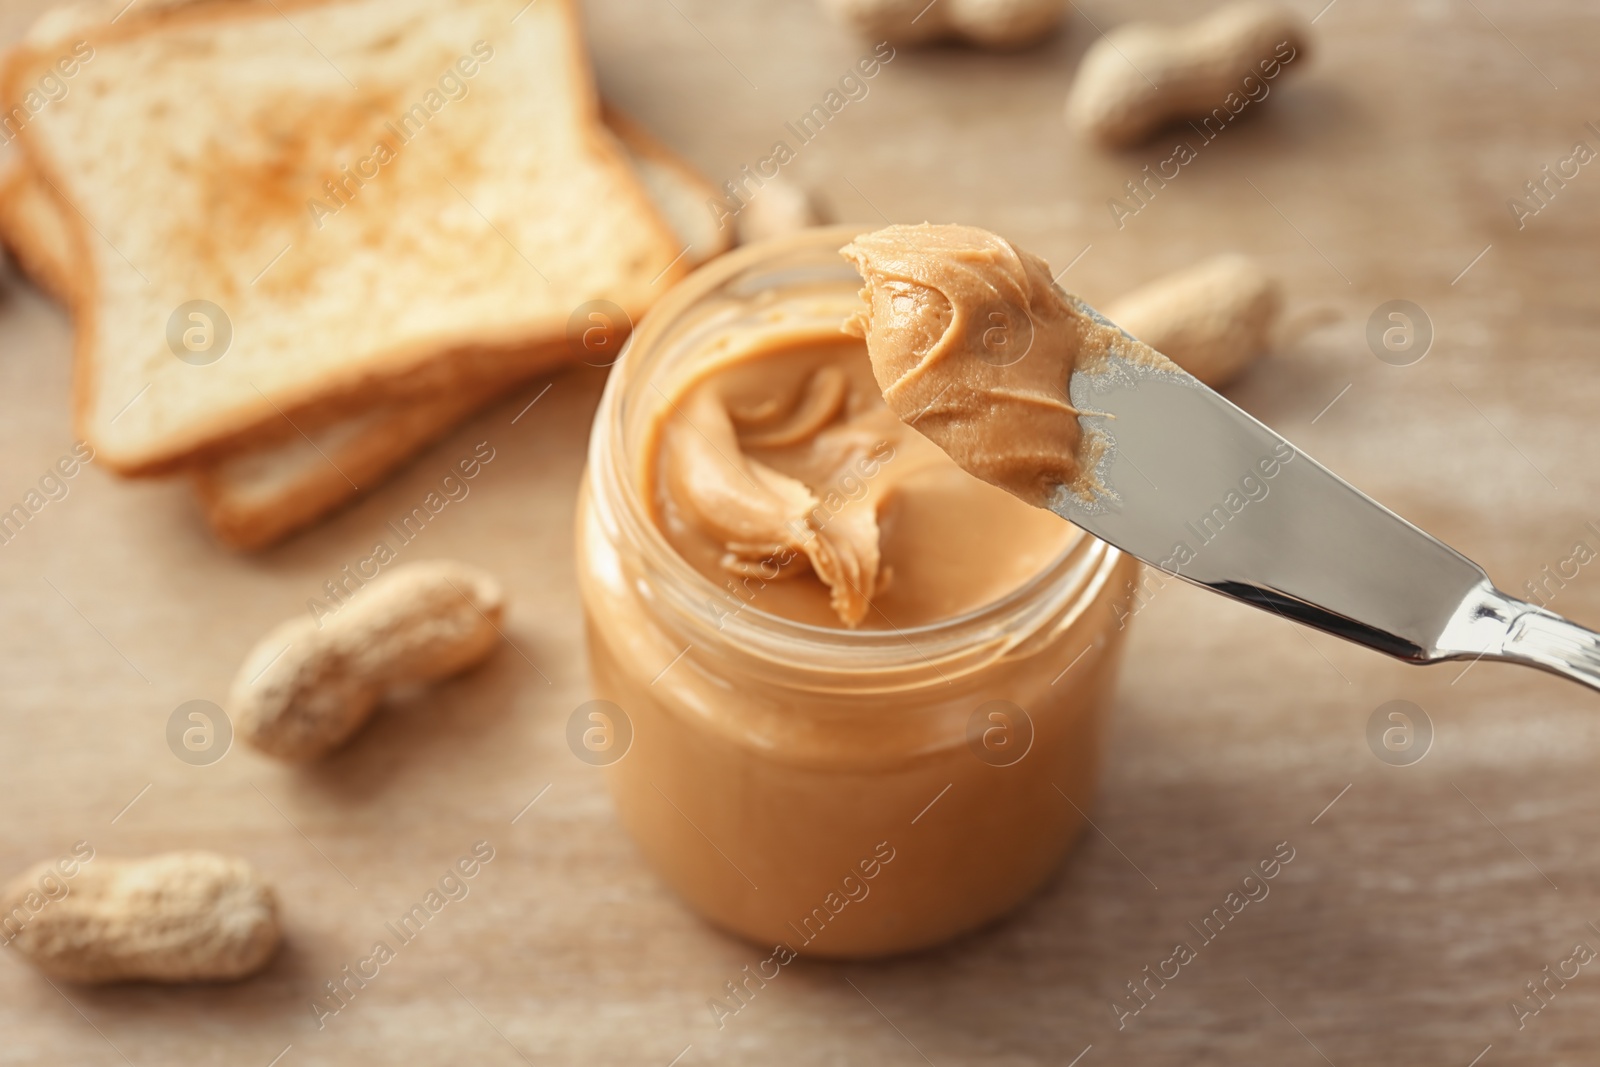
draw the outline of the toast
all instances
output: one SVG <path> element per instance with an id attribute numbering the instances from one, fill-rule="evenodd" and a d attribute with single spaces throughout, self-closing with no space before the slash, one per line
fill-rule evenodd
<path id="1" fill-rule="evenodd" d="M 387 476 L 517 382 L 466 383 L 442 400 L 410 400 L 384 405 L 343 420 L 307 437 L 297 436 L 278 445 L 241 451 L 192 468 L 194 485 L 209 524 L 220 541 L 237 549 L 252 550 L 269 546 L 312 523 Z M 605 120 L 628 150 L 655 202 L 689 250 L 684 260 L 696 267 L 731 247 L 732 227 L 719 231 L 703 204 L 715 191 L 708 181 L 638 125 L 608 107 Z M 564 342 L 549 352 L 549 367 L 570 362 L 573 356 Z"/>
<path id="2" fill-rule="evenodd" d="M 46 186 L 29 166 L 15 142 L 14 116 L 6 115 L 0 121 L 14 120 L 0 127 L 0 140 L 7 141 L 9 150 L 0 159 L 0 244 L 4 244 L 23 271 L 52 298 L 70 307 L 77 267 L 70 228 Z M 130 23 L 156 12 L 215 3 L 251 3 L 257 0 L 136 0 L 136 7 L 113 0 L 78 0 L 47 9 L 27 27 L 21 45 L 62 56 L 70 53 L 75 42 L 126 18 Z"/>
<path id="3" fill-rule="evenodd" d="M 93 62 L 81 64 L 69 92 L 23 122 L 20 137 L 68 228 L 77 268 L 77 424 L 103 463 L 123 473 L 151 473 L 287 432 L 286 419 L 312 426 L 355 408 L 535 372 L 576 308 L 592 299 L 610 300 L 635 317 L 686 268 L 683 249 L 651 207 L 643 185 L 602 127 L 571 0 L 473 0 L 444 12 L 421 0 L 340 0 L 326 3 L 213 5 L 154 15 L 95 34 Z M 15 100 L 49 71 L 51 50 L 34 45 L 6 64 L 3 97 Z M 195 320 L 184 306 L 197 299 L 211 302 Z"/>
<path id="4" fill-rule="evenodd" d="M 641 124 L 607 104 L 603 106 L 603 123 L 620 142 L 643 183 L 648 196 L 681 244 L 689 249 L 683 260 L 691 269 L 729 250 L 735 241 L 734 227 L 720 227 L 704 204 L 719 195 L 708 179 L 656 138 Z M 55 300 L 70 307 L 72 301 L 72 281 L 77 274 L 71 230 L 54 197 L 21 156 L 13 153 L 0 163 L 0 244 L 5 244 L 29 278 Z"/>
<path id="5" fill-rule="evenodd" d="M 242 550 L 262 549 L 311 524 L 370 489 L 502 392 L 500 384 L 479 384 L 439 400 L 410 400 L 378 406 L 304 437 L 298 436 L 275 446 L 245 450 L 193 468 L 192 482 L 206 519 L 216 537 L 230 547 Z M 563 353 L 553 355 L 552 364 L 566 361 Z"/>
<path id="6" fill-rule="evenodd" d="M 269 446 L 242 450 L 191 467 L 194 485 L 209 525 L 222 543 L 249 551 L 266 547 L 309 525 L 377 483 L 516 382 L 465 382 L 454 394 L 438 399 L 417 399 L 387 403 L 346 417 L 322 429 Z M 732 244 L 732 227 L 719 230 L 703 205 L 715 192 L 708 181 L 636 122 L 607 106 L 604 121 L 624 146 L 657 207 L 690 251 L 684 258 L 692 268 L 727 250 Z M 13 157 L 0 166 L 0 237 L 26 272 L 51 296 L 70 306 L 74 267 L 70 233 L 53 199 L 20 158 Z M 563 346 L 549 353 L 551 366 L 568 358 Z"/>
<path id="7" fill-rule="evenodd" d="M 72 303 L 72 283 L 75 260 L 70 231 L 46 188 L 37 179 L 18 153 L 12 151 L 0 165 L 0 239 L 24 273 L 51 297 L 70 307 Z"/>
<path id="8" fill-rule="evenodd" d="M 731 249 L 736 239 L 735 227 L 719 225 L 717 217 L 707 206 L 710 201 L 722 202 L 722 194 L 707 178 L 635 120 L 608 104 L 602 104 L 603 123 L 622 143 L 630 159 L 640 174 L 652 201 L 687 252 L 684 258 L 693 268 Z"/>

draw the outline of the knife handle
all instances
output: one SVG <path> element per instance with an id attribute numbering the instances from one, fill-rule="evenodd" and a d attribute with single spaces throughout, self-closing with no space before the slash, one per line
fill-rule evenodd
<path id="1" fill-rule="evenodd" d="M 1600 690 L 1600 635 L 1542 607 L 1517 601 L 1525 609 L 1510 620 L 1498 649 L 1486 653 L 1491 657 L 1534 666 Z"/>

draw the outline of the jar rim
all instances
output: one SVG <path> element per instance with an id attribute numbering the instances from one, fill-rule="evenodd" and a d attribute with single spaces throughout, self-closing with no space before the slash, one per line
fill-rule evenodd
<path id="1" fill-rule="evenodd" d="M 671 612 L 687 640 L 691 631 L 708 640 L 719 634 L 723 642 L 757 658 L 825 662 L 831 671 L 880 670 L 886 667 L 927 665 L 967 651 L 986 634 L 1009 635 L 1004 645 L 1026 639 L 1039 623 L 1071 608 L 1074 615 L 1093 599 L 1120 559 L 1120 552 L 1086 533 L 1073 538 L 1056 558 L 1004 595 L 960 614 L 909 627 L 852 630 L 791 620 L 740 600 L 691 565 L 674 548 L 656 522 L 633 463 L 628 437 L 630 404 L 649 384 L 649 362 L 671 343 L 673 330 L 698 306 L 742 277 L 780 265 L 785 256 L 802 256 L 835 250 L 871 227 L 836 225 L 814 228 L 742 247 L 710 261 L 676 284 L 644 317 L 618 356 L 602 395 L 591 434 L 588 460 L 598 491 L 594 504 L 633 541 L 657 584 L 655 601 Z M 838 280 L 859 279 L 842 256 L 837 259 Z M 709 605 L 726 601 L 725 612 Z"/>

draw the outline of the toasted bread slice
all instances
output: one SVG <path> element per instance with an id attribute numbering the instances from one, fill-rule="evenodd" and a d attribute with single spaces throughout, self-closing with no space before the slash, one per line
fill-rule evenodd
<path id="1" fill-rule="evenodd" d="M 303 436 L 298 434 L 280 444 L 236 452 L 193 467 L 194 483 L 210 525 L 221 541 L 243 550 L 266 547 L 311 523 L 378 482 L 515 382 L 464 383 L 453 396 L 381 404 Z M 634 120 L 606 105 L 602 111 L 607 126 L 621 141 L 653 201 L 688 251 L 684 261 L 694 267 L 732 247 L 733 228 L 719 228 L 704 205 L 716 192 L 707 179 Z M 71 234 L 57 203 L 19 155 L 0 162 L 0 237 L 32 278 L 56 299 L 70 304 L 75 273 Z M 125 7 L 119 2 L 69 5 L 42 16 L 29 31 L 28 41 L 42 45 L 102 26 Z M 182 6 L 196 0 L 143 0 L 124 16 L 143 17 L 155 10 Z M 550 350 L 552 366 L 562 358 L 560 350 Z"/>
<path id="2" fill-rule="evenodd" d="M 697 266 L 731 249 L 737 237 L 733 225 L 721 225 L 708 203 L 722 201 L 722 194 L 700 171 L 660 141 L 640 123 L 606 103 L 602 110 L 605 125 L 620 139 L 644 182 L 654 204 L 662 213 L 682 244 L 688 248 L 685 261 Z"/>
<path id="3" fill-rule="evenodd" d="M 24 34 L 24 43 L 33 46 L 50 45 L 63 40 L 67 41 L 113 24 L 129 24 L 147 17 L 179 9 L 212 6 L 234 7 L 251 4 L 266 7 L 272 0 L 67 0 L 44 11 L 29 26 Z"/>
<path id="4" fill-rule="evenodd" d="M 381 405 L 315 432 L 272 446 L 246 450 L 193 468 L 193 484 L 208 523 L 219 540 L 233 548 L 249 551 L 266 547 L 307 526 L 370 489 L 502 392 L 503 386 L 491 383 L 462 388 L 447 398 L 431 401 L 410 400 Z M 550 353 L 551 365 L 566 361 L 563 351 Z"/>
<path id="5" fill-rule="evenodd" d="M 446 397 L 389 402 L 347 417 L 322 429 L 269 446 L 245 449 L 193 467 L 194 485 L 208 522 L 220 541 L 248 551 L 266 547 L 307 526 L 373 486 L 516 382 L 468 382 Z M 693 267 L 729 249 L 733 228 L 719 230 L 703 205 L 715 191 L 706 179 L 634 121 L 607 106 L 604 118 L 638 167 L 655 204 L 690 251 L 684 258 Z M 20 158 L 8 159 L 0 172 L 0 236 L 30 276 L 55 298 L 69 304 L 75 270 L 69 231 L 56 204 Z M 569 357 L 562 345 L 549 351 L 551 367 Z"/>
<path id="6" fill-rule="evenodd" d="M 683 250 L 652 210 L 643 187 L 603 129 L 571 0 L 475 0 L 443 10 L 423 0 L 341 0 L 327 3 L 221 6 L 167 13 L 96 34 L 94 61 L 82 65 L 68 94 L 32 116 L 21 129 L 29 157 L 64 209 L 80 263 L 77 425 L 104 464 L 126 473 L 148 473 L 249 441 L 283 435 L 286 415 L 309 423 L 372 398 L 415 396 L 540 365 L 542 347 L 563 335 L 570 313 L 592 299 L 610 300 L 636 316 L 684 269 Z M 7 65 L 4 94 L 15 99 L 47 72 L 49 51 L 29 48 Z M 232 337 L 222 357 L 200 365 L 175 357 L 189 327 L 187 356 L 215 354 L 226 323 Z"/>
<path id="7" fill-rule="evenodd" d="M 732 248 L 736 235 L 733 227 L 721 226 L 705 205 L 720 195 L 707 178 L 634 119 L 603 101 L 600 109 L 605 126 L 620 141 L 653 203 L 679 241 L 689 248 L 684 261 L 695 267 Z M 0 157 L 0 239 L 35 283 L 64 305 L 70 303 L 73 279 L 78 276 L 71 231 L 56 199 L 19 152 L 11 151 Z M 24 43 L 43 49 L 70 43 L 75 38 L 102 30 L 115 20 L 131 21 L 185 7 L 252 4 L 263 0 L 138 0 L 134 7 L 121 0 L 81 0 L 49 9 L 28 27 Z"/>
<path id="8" fill-rule="evenodd" d="M 449 396 L 386 403 L 274 445 L 242 450 L 193 466 L 194 484 L 208 522 L 219 539 L 232 547 L 249 550 L 265 547 L 308 525 L 373 486 L 516 382 L 467 382 Z M 607 106 L 604 119 L 628 152 L 655 204 L 690 251 L 684 261 L 694 267 L 729 249 L 733 228 L 718 228 L 703 205 L 715 192 L 709 182 L 638 123 Z M 0 237 L 33 279 L 55 298 L 70 304 L 75 267 L 70 232 L 46 189 L 18 156 L 0 165 Z M 559 346 L 549 352 L 552 367 L 567 357 Z"/>
<path id="9" fill-rule="evenodd" d="M 0 160 L 0 243 L 5 245 L 24 272 L 51 297 L 70 307 L 74 280 L 78 273 L 71 231 L 49 189 L 28 164 L 19 147 L 13 142 Z M 28 26 L 21 44 L 61 58 L 69 54 L 75 41 L 104 30 L 116 21 L 131 23 L 158 12 L 216 3 L 236 4 L 258 2 L 254 0 L 137 0 L 132 5 L 120 0 L 77 0 L 47 9 Z M 15 136 L 15 116 L 5 116 L 13 121 L 5 127 L 3 138 L 9 141 Z"/>
<path id="10" fill-rule="evenodd" d="M 51 297 L 70 307 L 72 301 L 74 253 L 70 232 L 56 204 L 19 154 L 12 151 L 0 165 L 0 238 L 23 271 Z"/>
<path id="11" fill-rule="evenodd" d="M 643 182 L 652 203 L 687 251 L 683 260 L 691 269 L 731 249 L 736 233 L 732 226 L 720 227 L 704 205 L 718 194 L 708 179 L 636 121 L 607 104 L 603 110 L 605 126 L 618 138 Z M 12 253 L 26 274 L 51 297 L 70 307 L 74 277 L 78 277 L 72 233 L 59 204 L 21 155 L 13 153 L 0 162 L 0 240 Z"/>
<path id="12" fill-rule="evenodd" d="M 246 450 L 194 466 L 194 485 L 208 521 L 218 539 L 235 548 L 250 550 L 266 547 L 307 526 L 382 480 L 517 382 L 465 383 L 452 394 L 436 400 L 412 400 L 387 404 L 277 445 Z M 719 231 L 703 204 L 714 192 L 708 181 L 636 123 L 607 108 L 606 119 L 638 166 L 656 203 L 690 251 L 683 258 L 694 267 L 731 247 L 732 227 Z M 569 361 L 572 354 L 564 343 L 548 351 L 550 367 Z"/>

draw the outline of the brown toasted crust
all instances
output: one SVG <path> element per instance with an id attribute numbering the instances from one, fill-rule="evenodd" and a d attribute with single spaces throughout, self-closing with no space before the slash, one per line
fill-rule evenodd
<path id="1" fill-rule="evenodd" d="M 454 390 L 501 373 L 507 378 L 535 373 L 540 365 L 538 348 L 562 339 L 567 323 L 547 317 L 469 344 L 442 348 L 424 343 L 398 347 L 373 360 L 368 369 L 345 368 L 331 372 L 322 382 L 286 391 L 274 400 L 264 399 L 242 415 L 201 420 L 170 437 L 164 446 L 133 455 L 121 454 L 97 441 L 91 414 L 97 322 L 92 299 L 78 301 L 74 408 L 78 434 L 97 446 L 97 460 L 125 476 L 159 474 L 246 447 L 278 441 L 295 431 L 285 423 L 323 425 L 349 411 L 387 400 Z M 664 269 L 655 283 L 663 292 L 689 269 L 683 261 L 671 262 L 680 248 L 629 164 L 601 125 L 599 100 L 586 64 L 579 63 L 572 93 L 587 121 L 586 149 L 615 174 L 623 193 L 648 226 Z M 331 6 L 342 0 L 282 0 L 271 7 L 214 5 L 160 11 L 122 25 L 108 27 L 97 39 L 102 45 L 162 31 L 163 27 L 281 16 L 280 11 Z M 20 138 L 41 178 L 49 185 L 72 235 L 82 294 L 94 293 L 98 285 L 82 219 L 63 194 L 59 166 L 34 136 L 31 123 L 21 128 Z M 44 60 L 39 50 L 23 46 L 9 56 L 0 77 L 0 99 L 21 99 L 18 90 Z M 578 56 L 588 55 L 573 0 L 545 0 L 562 8 L 569 48 Z M 646 307 L 624 307 L 635 320 Z"/>
<path id="2" fill-rule="evenodd" d="M 293 487 L 269 499 L 238 493 L 229 472 L 230 457 L 195 465 L 192 478 L 206 518 L 219 540 L 233 548 L 245 551 L 260 550 L 288 537 L 356 499 L 508 389 L 515 388 L 527 375 L 510 382 L 466 383 L 456 392 L 438 400 L 413 399 L 392 404 L 371 425 L 338 449 L 330 449 L 330 460 L 295 481 Z M 612 107 L 603 104 L 604 122 L 634 153 L 670 168 L 692 189 L 710 191 L 711 183 L 640 125 Z M 684 260 L 692 267 L 726 251 L 732 239 L 731 229 L 710 248 L 694 247 Z M 550 368 L 571 360 L 559 351 L 546 352 Z"/>
<path id="3" fill-rule="evenodd" d="M 343 450 L 336 465 L 331 460 L 297 481 L 294 491 L 277 498 L 269 505 L 241 499 L 229 490 L 227 462 L 197 465 L 191 479 L 206 520 L 217 539 L 232 548 L 247 551 L 263 548 L 292 534 L 359 496 L 362 486 L 376 483 L 410 458 L 417 447 L 471 410 L 478 398 L 462 396 L 435 402 L 414 401 L 397 407 L 393 418 L 384 419 L 374 432 L 361 432 L 353 450 Z"/>
<path id="4" fill-rule="evenodd" d="M 69 307 L 73 304 L 73 287 L 70 261 L 37 231 L 43 220 L 39 219 L 36 200 L 43 195 L 20 153 L 14 153 L 0 169 L 0 239 L 24 273 L 52 298 Z"/>
<path id="5" fill-rule="evenodd" d="M 65 305 L 72 305 L 76 263 L 69 261 L 72 247 L 49 239 L 40 228 L 49 225 L 60 226 L 64 237 L 66 222 L 60 219 L 58 202 L 51 198 L 23 153 L 17 152 L 0 164 L 0 243 L 9 249 L 21 268 L 48 295 Z M 716 195 L 716 189 L 706 176 L 631 117 L 602 100 L 602 117 L 606 126 L 635 154 L 652 160 L 675 172 L 686 184 L 709 198 Z M 696 246 L 684 260 L 691 269 L 729 250 L 735 241 L 733 228 L 720 229 L 717 242 L 704 250 Z M 189 0 L 193 3 L 248 3 L 254 0 Z M 47 223 L 39 214 L 48 211 L 58 217 Z"/>
<path id="6" fill-rule="evenodd" d="M 538 371 L 558 365 L 567 358 L 559 351 L 549 349 L 529 356 L 526 370 L 505 381 L 502 368 L 495 368 L 493 381 L 460 381 L 440 398 L 412 399 L 380 405 L 388 410 L 353 412 L 343 405 L 329 411 L 334 422 L 373 414 L 370 424 L 330 452 L 334 461 L 299 475 L 274 497 L 240 492 L 230 470 L 234 456 L 256 450 L 242 449 L 193 466 L 193 481 L 204 512 L 218 539 L 237 549 L 254 550 L 277 542 L 355 499 L 484 405 Z M 20 265 L 53 297 L 71 305 L 75 273 L 60 206 L 19 152 L 0 165 L 0 239 L 12 247 Z M 709 181 L 637 122 L 602 102 L 601 111 L 606 125 L 633 153 L 673 171 L 685 185 L 709 196 L 715 193 Z M 692 267 L 727 250 L 728 241 L 708 247 L 695 247 L 683 260 Z M 169 6 L 206 3 L 237 4 L 255 0 L 166 0 Z M 301 418 L 298 426 L 316 433 L 317 420 Z M 129 13 L 129 17 L 154 17 L 146 7 Z M 296 433 L 286 422 L 282 428 L 291 439 Z M 470 377 L 470 368 L 462 367 L 463 377 Z"/>
<path id="7" fill-rule="evenodd" d="M 644 125 L 607 102 L 601 101 L 603 123 L 636 154 L 652 160 L 673 171 L 708 200 L 720 198 L 719 191 L 709 178 L 658 138 Z M 733 226 L 719 228 L 715 242 L 706 249 L 695 248 L 689 258 L 694 267 L 730 250 L 735 244 L 736 232 Z"/>
<path id="8" fill-rule="evenodd" d="M 0 162 L 0 243 L 6 246 L 25 273 L 51 297 L 68 306 L 72 305 L 76 264 L 69 261 L 71 247 L 42 233 L 41 226 L 58 226 L 65 238 L 67 222 L 59 217 L 59 207 L 20 151 Z M 636 155 L 649 159 L 673 171 L 687 185 L 710 198 L 717 192 L 708 178 L 633 118 L 602 100 L 602 115 L 605 125 Z M 732 228 L 720 230 L 717 242 L 707 249 L 694 248 L 685 260 L 691 268 L 729 250 L 735 241 Z M 189 0 L 195 4 L 224 2 L 247 3 L 254 0 Z M 47 221 L 41 216 L 44 211 L 57 217 Z"/>
<path id="9" fill-rule="evenodd" d="M 270 500 L 237 492 L 229 467 L 237 452 L 193 467 L 192 480 L 206 520 L 220 541 L 241 551 L 259 550 L 281 541 L 357 498 L 499 395 L 521 383 L 517 381 L 470 382 L 441 399 L 414 399 L 393 405 L 331 455 L 332 463 L 322 464 Z M 66 258 L 70 249 L 44 235 L 41 228 L 61 224 L 53 217 L 58 210 L 19 154 L 0 166 L 0 239 L 11 246 L 26 271 L 55 298 L 70 304 L 73 266 Z M 612 107 L 603 106 L 604 121 L 633 152 L 671 168 L 693 189 L 711 190 L 711 183 L 640 125 Z M 705 249 L 696 246 L 685 259 L 693 267 L 727 249 L 721 245 Z M 561 352 L 543 353 L 552 367 L 567 360 Z M 340 418 L 362 417 L 367 412 L 345 412 Z"/>
<path id="10" fill-rule="evenodd" d="M 359 433 L 328 462 L 318 466 L 312 474 L 297 479 L 293 490 L 266 502 L 241 497 L 230 489 L 227 461 L 196 466 L 191 479 L 208 524 L 221 542 L 235 549 L 249 552 L 270 546 L 357 499 L 503 391 L 510 383 L 481 383 L 440 400 L 403 402 L 380 414 L 373 427 Z M 546 353 L 551 367 L 566 360 L 565 353 L 552 350 Z"/>

